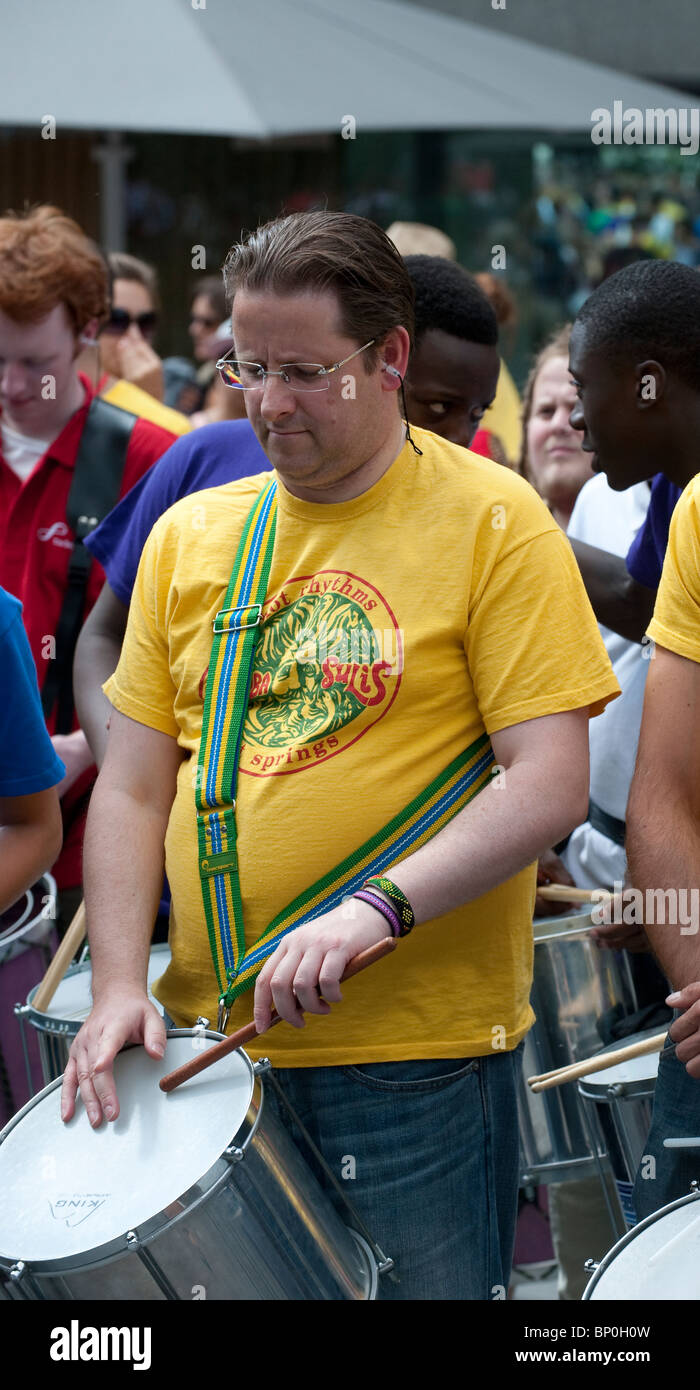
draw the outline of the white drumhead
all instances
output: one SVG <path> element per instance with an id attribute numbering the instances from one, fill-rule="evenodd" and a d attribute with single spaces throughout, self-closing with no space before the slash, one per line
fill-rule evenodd
<path id="1" fill-rule="evenodd" d="M 65 1126 L 60 1117 L 60 1087 L 54 1087 L 31 1103 L 0 1145 L 0 1258 L 29 1261 L 59 1260 L 104 1245 L 161 1212 L 204 1176 L 236 1135 L 247 1113 L 253 1089 L 252 1065 L 244 1053 L 234 1051 L 166 1096 L 158 1087 L 159 1078 L 215 1043 L 206 1037 L 170 1036 L 163 1061 L 151 1060 L 142 1047 L 130 1048 L 115 1059 L 115 1077 L 121 1110 L 118 1120 L 92 1131 L 80 1099 L 73 1119 Z"/>
<path id="2" fill-rule="evenodd" d="M 45 1012 L 47 1017 L 66 1022 L 84 1022 L 92 1008 L 91 985 L 91 963 L 87 961 L 64 977 L 58 986 Z M 162 1015 L 163 1007 L 151 992 L 151 986 L 166 971 L 172 955 L 166 942 L 151 948 L 147 976 L 149 998 Z M 33 990 L 28 998 L 30 1005 L 37 990 Z"/>
<path id="3" fill-rule="evenodd" d="M 593 1300 L 619 1300 L 692 1301 L 700 1299 L 700 1205 L 692 1199 L 678 1207 L 661 1209 L 647 1227 L 636 1229 L 617 1254 L 612 1253 L 611 1262 L 592 1286 L 589 1298 Z"/>
<path id="4" fill-rule="evenodd" d="M 646 1081 L 653 1082 L 657 1078 L 659 1063 L 659 1050 L 657 1052 L 629 1059 L 599 1071 L 585 1075 L 581 1080 L 584 1086 L 592 1085 L 604 1087 L 625 1083 L 630 1084 Z M 620 1040 L 615 1047 L 622 1047 L 634 1041 L 633 1037 Z"/>

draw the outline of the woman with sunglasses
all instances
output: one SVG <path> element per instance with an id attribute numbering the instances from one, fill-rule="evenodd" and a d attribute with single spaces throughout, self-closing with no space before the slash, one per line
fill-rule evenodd
<path id="1" fill-rule="evenodd" d="M 111 303 L 109 316 L 101 330 L 98 343 L 100 377 L 97 390 L 105 399 L 125 410 L 148 419 L 177 435 L 187 433 L 192 426 L 185 415 L 163 404 L 163 365 L 153 346 L 158 324 L 159 299 L 156 271 L 149 264 L 124 253 L 111 253 L 108 258 L 111 282 Z"/>

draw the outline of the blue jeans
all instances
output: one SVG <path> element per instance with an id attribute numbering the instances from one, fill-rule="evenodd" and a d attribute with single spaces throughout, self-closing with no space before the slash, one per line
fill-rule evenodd
<path id="1" fill-rule="evenodd" d="M 486 1057 L 311 1068 L 275 1068 L 275 1076 L 296 1113 L 384 1254 L 393 1258 L 400 1283 L 382 1275 L 378 1295 L 383 1300 L 487 1300 L 506 1296 L 512 1262 L 519 1177 L 519 1134 L 515 1087 L 522 1060 L 522 1045 L 513 1052 L 496 1052 Z M 264 1102 L 274 1108 L 345 1221 L 348 1217 L 328 1177 L 316 1163 L 272 1087 L 267 1085 Z"/>
<path id="2" fill-rule="evenodd" d="M 700 1149 L 676 1150 L 663 1148 L 664 1138 L 700 1136 L 700 1081 L 689 1076 L 683 1063 L 679 1062 L 673 1051 L 661 1054 L 653 1104 L 652 1122 L 633 1192 L 633 1203 L 639 1221 L 670 1202 L 689 1194 L 691 1180 L 700 1178 Z M 643 1177 L 643 1172 L 652 1166 L 643 1160 L 650 1155 L 655 1159 L 655 1176 Z M 672 1042 L 669 1035 L 666 1045 Z"/>

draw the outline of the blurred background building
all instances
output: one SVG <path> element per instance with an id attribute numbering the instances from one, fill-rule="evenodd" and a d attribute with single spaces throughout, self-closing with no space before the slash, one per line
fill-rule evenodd
<path id="1" fill-rule="evenodd" d="M 195 273 L 215 271 L 238 234 L 277 213 L 323 206 L 361 213 L 387 227 L 397 219 L 438 225 L 454 240 L 460 261 L 470 269 L 504 275 L 518 302 L 518 321 L 507 330 L 503 352 L 521 383 L 530 357 L 553 326 L 575 310 L 604 272 L 606 257 L 632 246 L 694 265 L 700 261 L 700 188 L 697 157 L 684 156 L 678 146 L 593 145 L 590 136 L 590 110 L 619 98 L 627 105 L 690 103 L 700 89 L 694 58 L 698 25 L 697 0 L 675 0 L 669 16 L 652 0 L 507 0 L 503 10 L 485 0 L 435 0 L 429 12 L 419 0 L 363 0 L 349 8 L 339 0 L 268 0 L 253 14 L 227 0 L 125 0 L 116 12 L 100 0 L 77 0 L 59 15 L 47 0 L 4 13 L 4 75 L 0 91 L 0 208 L 50 201 L 69 211 L 108 250 L 126 250 L 158 266 L 164 307 L 158 345 L 161 354 L 188 352 L 187 313 Z M 56 139 L 41 137 L 44 115 L 56 118 Z M 206 262 L 193 271 L 193 247 L 205 247 Z M 505 264 L 494 265 L 492 247 L 505 248 Z M 342 120 L 346 115 L 357 121 L 353 139 Z"/>

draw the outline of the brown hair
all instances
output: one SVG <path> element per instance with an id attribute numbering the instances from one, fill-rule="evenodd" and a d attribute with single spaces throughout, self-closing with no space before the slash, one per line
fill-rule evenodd
<path id="1" fill-rule="evenodd" d="M 414 335 L 414 291 L 405 264 L 388 236 L 373 222 L 357 215 L 323 211 L 289 215 L 261 226 L 244 241 L 231 247 L 223 267 L 228 301 L 232 302 L 237 289 L 270 290 L 283 294 L 334 291 L 340 303 L 342 332 L 360 344 L 374 339 L 375 346 L 362 356 L 368 373 L 376 364 L 380 342 L 396 325 L 406 327 L 412 344 Z"/>
<path id="2" fill-rule="evenodd" d="M 28 323 L 42 319 L 61 303 L 65 306 L 75 332 L 80 333 L 91 318 L 105 319 L 108 313 L 108 272 L 100 252 L 75 221 L 56 207 L 44 204 L 21 215 L 9 212 L 0 219 L 0 310 L 18 323 Z"/>
<path id="3" fill-rule="evenodd" d="M 215 315 L 220 323 L 226 318 L 228 310 L 226 299 L 226 294 L 221 276 L 206 275 L 192 286 L 192 302 L 200 295 L 209 299 Z"/>
<path id="4" fill-rule="evenodd" d="M 572 325 L 568 323 L 555 332 L 539 352 L 530 371 L 523 393 L 522 418 L 522 439 L 518 470 L 522 476 L 530 480 L 528 466 L 527 428 L 532 411 L 534 388 L 538 374 L 547 361 L 557 357 L 564 357 L 568 360 L 570 338 Z"/>
<path id="5" fill-rule="evenodd" d="M 517 307 L 515 299 L 502 278 L 494 275 L 489 272 L 476 272 L 474 277 L 492 305 L 500 328 L 513 328 L 517 322 Z"/>
<path id="6" fill-rule="evenodd" d="M 155 309 L 160 308 L 157 272 L 154 267 L 142 260 L 123 252 L 114 252 L 107 255 L 108 263 L 113 283 L 116 279 L 120 279 L 141 284 L 149 294 Z"/>

